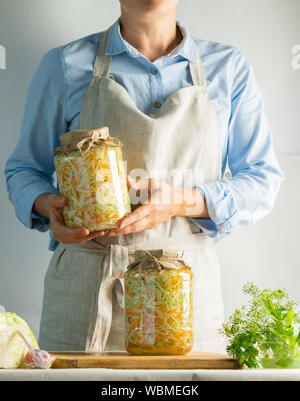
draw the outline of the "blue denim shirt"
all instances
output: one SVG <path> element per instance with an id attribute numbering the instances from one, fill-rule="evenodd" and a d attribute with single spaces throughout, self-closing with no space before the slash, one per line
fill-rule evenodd
<path id="1" fill-rule="evenodd" d="M 163 104 L 167 97 L 179 89 L 193 84 L 189 69 L 189 61 L 196 61 L 197 49 L 200 53 L 207 78 L 208 92 L 216 111 L 222 138 L 222 163 L 221 180 L 207 183 L 198 188 L 206 198 L 210 219 L 193 219 L 206 233 L 217 240 L 227 235 L 233 230 L 254 223 L 268 213 L 273 206 L 283 177 L 274 152 L 270 127 L 264 109 L 262 96 L 253 71 L 244 54 L 236 48 L 228 45 L 195 38 L 190 35 L 186 28 L 179 24 L 184 39 L 177 48 L 168 55 L 151 62 L 124 40 L 120 34 L 119 19 L 112 26 L 107 46 L 106 53 L 113 56 L 110 73 L 128 92 L 140 110 L 148 114 L 156 112 L 155 101 Z M 44 56 L 32 80 L 28 95 L 19 139 L 15 149 L 6 164 L 5 171 L 9 196 L 15 208 L 17 217 L 27 227 L 44 232 L 50 229 L 49 220 L 31 213 L 34 200 L 42 193 L 58 193 L 55 174 L 53 149 L 59 145 L 59 136 L 66 131 L 77 128 L 79 116 L 85 95 L 91 82 L 96 53 L 101 33 L 97 33 L 51 50 Z M 51 239 L 49 249 L 54 250 L 57 244 L 51 232 Z M 231 176 L 224 176 L 227 165 L 230 170 Z M 151 72 L 152 68 L 158 69 L 156 75 Z"/>

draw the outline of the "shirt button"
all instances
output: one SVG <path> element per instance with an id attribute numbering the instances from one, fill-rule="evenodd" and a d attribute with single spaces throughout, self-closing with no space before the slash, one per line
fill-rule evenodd
<path id="1" fill-rule="evenodd" d="M 154 107 L 158 109 L 159 108 L 161 107 L 161 103 L 157 101 L 157 102 L 154 103 Z"/>
<path id="2" fill-rule="evenodd" d="M 156 72 L 158 72 L 156 68 L 153 68 L 151 71 L 151 73 L 154 75 L 158 73 Z"/>

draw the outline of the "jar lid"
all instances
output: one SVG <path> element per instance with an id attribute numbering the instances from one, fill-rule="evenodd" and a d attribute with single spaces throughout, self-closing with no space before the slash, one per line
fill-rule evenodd
<path id="1" fill-rule="evenodd" d="M 86 151 L 93 147 L 100 146 L 121 146 L 121 143 L 116 139 L 109 136 L 109 127 L 100 127 L 93 129 L 74 130 L 64 133 L 60 137 L 61 146 L 54 149 L 54 153 L 61 152 L 66 152 L 75 150 Z"/>
<path id="2" fill-rule="evenodd" d="M 181 269 L 187 267 L 183 260 L 184 251 L 175 250 L 157 249 L 155 250 L 137 250 L 132 254 L 134 261 L 128 267 L 128 269 L 140 266 L 142 268 L 155 268 L 159 270 L 163 268 L 172 269 Z"/>

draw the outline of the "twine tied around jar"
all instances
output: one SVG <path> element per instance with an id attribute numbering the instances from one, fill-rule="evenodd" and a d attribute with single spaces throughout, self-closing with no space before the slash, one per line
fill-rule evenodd
<path id="1" fill-rule="evenodd" d="M 158 260 L 150 251 L 146 250 L 142 251 L 147 255 L 156 266 L 159 271 L 160 271 L 162 267 L 161 266 L 161 265 Z M 147 260 L 146 257 L 145 259 Z"/>
<path id="2" fill-rule="evenodd" d="M 183 258 L 183 251 L 167 250 L 160 249 L 152 250 L 145 250 L 136 250 L 132 255 L 134 258 L 134 262 L 129 265 L 128 269 L 136 267 L 144 268 L 149 267 L 149 268 L 153 267 L 160 271 L 164 268 L 169 269 L 181 269 L 186 267 Z"/>
<path id="3" fill-rule="evenodd" d="M 67 152 L 75 150 L 86 153 L 92 148 L 97 146 L 118 147 L 123 146 L 118 139 L 110 137 L 109 131 L 109 127 L 99 127 L 94 129 L 68 131 L 60 136 L 61 146 L 54 149 L 54 153 L 61 152 Z"/>
<path id="4" fill-rule="evenodd" d="M 109 131 L 108 129 L 106 130 L 103 129 L 103 130 L 94 131 L 91 135 L 91 136 L 85 138 L 77 144 L 77 148 L 81 151 L 82 151 L 82 148 L 85 143 L 88 143 L 88 146 L 85 152 L 88 152 L 91 148 L 92 147 L 96 145 L 100 145 L 103 144 L 103 141 L 110 139 Z"/>

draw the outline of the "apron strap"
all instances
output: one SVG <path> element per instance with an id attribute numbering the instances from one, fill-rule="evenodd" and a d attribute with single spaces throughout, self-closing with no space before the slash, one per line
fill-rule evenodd
<path id="1" fill-rule="evenodd" d="M 112 291 L 115 290 L 119 306 L 124 309 L 124 274 L 129 263 L 128 254 L 128 249 L 129 248 L 117 245 L 112 245 L 106 255 L 102 267 L 102 279 L 99 280 L 99 287 L 96 296 L 96 304 L 94 306 L 90 322 L 86 344 L 86 351 L 94 351 L 103 352 L 104 350 L 110 333 L 113 314 L 113 308 Z"/>
<path id="2" fill-rule="evenodd" d="M 196 86 L 200 86 L 204 88 L 205 90 L 207 87 L 207 83 L 205 73 L 201 59 L 199 52 L 198 50 L 197 53 L 197 62 L 189 62 L 191 76 L 194 84 Z"/>
<path id="3" fill-rule="evenodd" d="M 94 68 L 93 75 L 93 77 L 99 77 L 106 76 L 108 75 L 111 63 L 112 57 L 105 54 L 106 52 L 107 45 L 110 29 L 109 27 L 109 29 L 102 33 L 98 47 L 97 52 Z"/>

